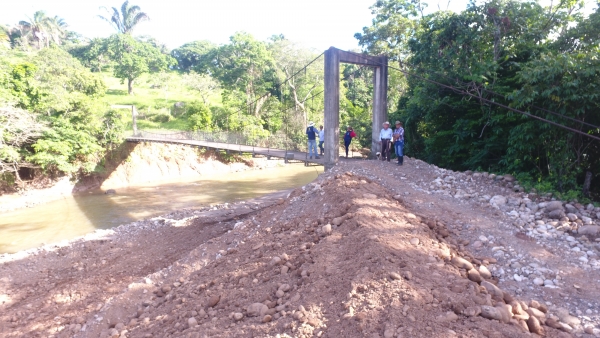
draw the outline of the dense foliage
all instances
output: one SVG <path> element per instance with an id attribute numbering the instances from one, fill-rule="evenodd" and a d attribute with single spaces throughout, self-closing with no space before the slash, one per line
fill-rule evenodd
<path id="1" fill-rule="evenodd" d="M 546 182 L 538 187 L 553 187 L 563 192 L 579 188 L 587 171 L 600 175 L 599 141 L 503 108 L 495 103 L 512 107 L 585 133 L 598 136 L 600 131 L 579 121 L 600 126 L 600 112 L 597 99 L 600 80 L 598 53 L 598 12 L 586 17 L 580 14 L 579 2 L 563 1 L 553 8 L 544 8 L 534 1 L 489 1 L 483 4 L 470 4 L 467 9 L 459 13 L 440 11 L 425 15 L 419 12 L 415 2 L 402 0 L 380 0 L 373 7 L 375 18 L 372 25 L 356 36 L 368 52 L 388 52 L 406 78 L 406 91 L 393 115 L 404 121 L 407 132 L 407 153 L 444 167 L 461 170 L 474 169 L 518 174 L 523 180 L 532 184 Z"/>

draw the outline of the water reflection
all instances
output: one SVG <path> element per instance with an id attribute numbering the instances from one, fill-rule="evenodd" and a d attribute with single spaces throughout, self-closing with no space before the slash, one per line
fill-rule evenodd
<path id="1" fill-rule="evenodd" d="M 153 185 L 147 185 L 117 190 L 117 195 L 106 195 L 99 191 L 94 191 L 82 196 L 68 197 L 32 208 L 18 210 L 0 215 L 0 253 L 20 251 L 47 243 L 53 243 L 83 235 L 99 228 L 106 229 L 137 220 L 185 208 L 195 208 L 206 205 L 246 199 L 285 189 L 301 186 L 314 180 L 322 171 L 322 167 L 307 167 L 295 164 L 284 167 L 238 173 L 229 173 L 207 176 L 198 180 L 158 182 Z"/>

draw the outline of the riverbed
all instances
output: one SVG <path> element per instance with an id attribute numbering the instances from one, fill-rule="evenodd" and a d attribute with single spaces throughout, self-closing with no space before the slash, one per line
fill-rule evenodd
<path id="1" fill-rule="evenodd" d="M 98 229 L 107 229 L 138 220 L 155 216 L 176 210 L 197 208 L 209 205 L 236 201 L 260 196 L 276 191 L 299 187 L 312 181 L 323 171 L 322 167 L 314 166 L 306 167 L 300 164 L 291 164 L 283 167 L 206 176 L 200 179 L 165 181 L 133 187 L 118 189 L 116 194 L 105 194 L 101 190 L 91 191 L 84 195 L 70 196 L 31 208 L 5 213 L 0 216 L 0 253 L 12 253 L 46 244 L 54 243 L 84 235 Z"/>

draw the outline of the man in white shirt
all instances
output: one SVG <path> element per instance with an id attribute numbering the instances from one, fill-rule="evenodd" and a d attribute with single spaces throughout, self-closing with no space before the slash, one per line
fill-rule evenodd
<path id="1" fill-rule="evenodd" d="M 393 131 L 389 128 L 390 123 L 387 120 L 383 125 L 383 129 L 381 129 L 380 134 L 380 138 L 379 142 L 382 146 L 381 154 L 382 158 L 382 161 L 385 161 L 387 159 L 388 162 L 390 162 L 390 157 L 391 143 L 392 135 Z"/>
<path id="2" fill-rule="evenodd" d="M 320 150 L 320 154 L 323 155 L 324 155 L 324 145 L 323 147 L 324 141 L 324 128 L 321 124 L 318 132 L 319 142 L 318 146 Z"/>

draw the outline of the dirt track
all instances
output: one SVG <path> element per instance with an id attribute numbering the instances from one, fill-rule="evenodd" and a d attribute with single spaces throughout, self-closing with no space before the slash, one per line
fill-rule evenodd
<path id="1" fill-rule="evenodd" d="M 363 161 L 341 165 L 303 188 L 250 203 L 222 206 L 217 210 L 185 211 L 87 236 L 66 247 L 39 251 L 28 256 L 4 255 L 0 271 L 0 331 L 3 337 L 117 337 L 255 337 L 270 336 L 313 337 L 526 337 L 533 326 L 549 337 L 600 336 L 598 310 L 600 297 L 595 287 L 600 279 L 597 268 L 589 268 L 562 252 L 562 241 L 535 240 L 502 209 L 493 208 L 482 196 L 503 194 L 511 198 L 526 198 L 495 183 L 449 172 L 407 158 L 402 168 L 390 163 Z M 541 287 L 531 283 L 539 270 L 520 282 L 510 276 L 513 270 L 525 275 L 525 268 L 514 265 L 518 263 L 527 267 L 530 262 L 554 274 L 554 287 Z M 430 186 L 438 177 L 458 177 L 456 185 L 464 181 L 465 197 L 445 194 Z M 587 257 L 593 262 L 598 247 L 590 243 Z"/>

